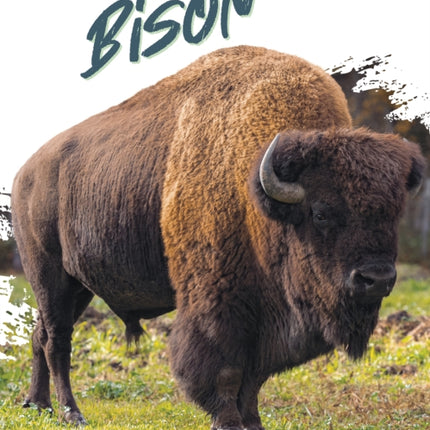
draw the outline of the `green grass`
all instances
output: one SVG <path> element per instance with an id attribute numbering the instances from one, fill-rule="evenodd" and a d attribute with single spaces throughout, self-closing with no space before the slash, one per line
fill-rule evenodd
<path id="1" fill-rule="evenodd" d="M 381 317 L 386 316 L 401 309 L 406 311 L 415 316 L 424 315 L 430 315 L 430 271 L 416 266 L 410 266 L 400 265 L 398 268 L 398 282 L 394 289 L 392 294 L 383 301 L 383 305 L 381 311 Z"/>
<path id="2" fill-rule="evenodd" d="M 407 310 L 409 317 L 391 324 L 383 323 L 372 338 L 366 356 L 358 362 L 350 362 L 342 351 L 337 351 L 269 379 L 260 393 L 260 411 L 266 430 L 303 429 L 430 429 L 430 339 L 423 336 L 414 337 L 406 334 L 404 328 L 419 317 L 430 316 L 430 278 L 417 268 L 407 266 L 399 269 L 399 282 L 391 296 L 384 301 L 381 311 L 383 318 L 399 310 Z M 111 314 L 99 298 L 91 304 L 100 312 L 107 313 L 106 318 L 84 321 L 76 325 L 74 334 L 71 378 L 77 400 L 89 424 L 88 429 L 105 429 L 192 430 L 209 429 L 210 420 L 199 408 L 187 402 L 175 383 L 169 370 L 166 334 L 160 329 L 172 319 L 174 314 L 162 317 L 155 322 L 146 322 L 146 334 L 138 348 L 126 348 L 123 324 Z M 0 351 L 16 357 L 15 361 L 0 361 L 0 429 L 60 429 L 68 426 L 58 422 L 57 413 L 58 405 L 54 402 L 54 414 L 44 412 L 39 416 L 38 410 L 19 407 L 28 391 L 31 372 L 31 349 L 29 345 L 1 347 Z M 29 288 L 23 278 L 19 277 L 14 281 L 15 289 L 12 300 L 16 302 L 34 303 L 34 298 L 23 289 Z"/>

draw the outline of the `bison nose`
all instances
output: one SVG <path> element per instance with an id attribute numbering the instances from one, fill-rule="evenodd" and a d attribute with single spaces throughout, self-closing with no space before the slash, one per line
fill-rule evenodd
<path id="1" fill-rule="evenodd" d="M 350 273 L 349 284 L 353 294 L 363 298 L 370 299 L 374 298 L 375 299 L 390 295 L 396 280 L 396 271 L 393 265 L 389 264 L 383 264 L 381 265 L 370 265 L 355 269 Z"/>

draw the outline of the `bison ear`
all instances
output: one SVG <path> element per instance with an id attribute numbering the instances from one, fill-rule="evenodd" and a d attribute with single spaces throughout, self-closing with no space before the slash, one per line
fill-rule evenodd
<path id="1" fill-rule="evenodd" d="M 410 171 L 407 178 L 406 186 L 412 197 L 415 197 L 419 191 L 423 183 L 424 173 L 426 165 L 423 157 L 419 154 L 414 155 L 412 158 L 411 170 Z"/>

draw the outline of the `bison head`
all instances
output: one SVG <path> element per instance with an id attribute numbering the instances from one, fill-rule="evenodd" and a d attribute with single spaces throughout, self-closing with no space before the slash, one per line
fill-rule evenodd
<path id="1" fill-rule="evenodd" d="M 404 209 L 407 194 L 416 191 L 422 180 L 424 161 L 417 146 L 393 135 L 379 134 L 359 129 L 355 130 L 330 130 L 322 132 L 302 131 L 290 131 L 279 134 L 266 151 L 254 176 L 253 187 L 258 205 L 264 213 L 269 233 L 264 253 L 266 260 L 281 262 L 277 266 L 270 262 L 266 267 L 279 267 L 279 273 L 267 273 L 283 290 L 290 307 L 306 307 L 314 326 L 320 326 L 325 340 L 332 345 L 343 344 L 351 356 L 358 357 L 363 354 L 369 337 L 375 326 L 382 298 L 391 292 L 396 279 L 397 233 L 399 220 Z"/>

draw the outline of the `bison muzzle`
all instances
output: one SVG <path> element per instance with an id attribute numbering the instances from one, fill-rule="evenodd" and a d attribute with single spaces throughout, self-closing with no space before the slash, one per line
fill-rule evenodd
<path id="1" fill-rule="evenodd" d="M 396 271 L 394 265 L 390 264 L 383 264 L 381 265 L 368 265 L 357 269 L 353 269 L 348 280 L 348 285 L 351 289 L 352 294 L 360 296 L 365 300 L 370 301 L 373 299 L 379 299 L 390 294 L 395 283 L 396 277 Z"/>
<path id="2" fill-rule="evenodd" d="M 394 288 L 398 225 L 408 194 L 418 188 L 425 165 L 418 146 L 393 135 L 353 128 L 344 95 L 333 79 L 320 69 L 299 58 L 260 48 L 240 46 L 211 53 L 174 75 L 58 135 L 36 152 L 17 174 L 12 193 L 13 226 L 23 266 L 38 302 L 39 316 L 32 339 L 33 373 L 26 404 L 34 403 L 40 408 L 51 407 L 49 383 L 52 376 L 65 421 L 76 424 L 86 423 L 73 397 L 69 379 L 72 327 L 95 295 L 99 295 L 124 322 L 128 341 L 141 336 L 140 320 L 178 309 L 169 341 L 172 370 L 182 390 L 212 416 L 212 430 L 263 430 L 258 411 L 257 393 L 269 376 L 342 346 L 353 359 L 361 356 L 376 324 L 381 300 Z"/>

